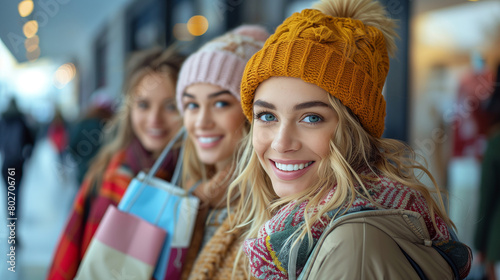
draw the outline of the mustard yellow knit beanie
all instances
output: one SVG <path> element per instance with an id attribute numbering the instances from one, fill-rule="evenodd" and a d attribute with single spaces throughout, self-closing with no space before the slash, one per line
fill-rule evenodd
<path id="1" fill-rule="evenodd" d="M 363 127 L 374 137 L 380 137 L 384 131 L 385 103 L 382 91 L 389 68 L 388 50 L 393 51 L 395 34 L 393 21 L 388 18 L 384 9 L 379 3 L 371 0 L 326 0 L 317 5 L 315 9 L 307 9 L 292 15 L 283 22 L 265 43 L 263 48 L 248 61 L 243 76 L 241 86 L 241 102 L 244 114 L 252 122 L 253 101 L 256 88 L 265 80 L 274 76 L 296 77 L 320 87 L 338 99 L 358 117 Z"/>

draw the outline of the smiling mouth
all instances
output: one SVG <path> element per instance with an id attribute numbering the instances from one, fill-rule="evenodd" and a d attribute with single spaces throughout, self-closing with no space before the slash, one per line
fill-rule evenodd
<path id="1" fill-rule="evenodd" d="M 149 129 L 147 132 L 147 134 L 153 137 L 161 137 L 166 135 L 168 133 L 165 130 L 161 129 Z"/>
<path id="2" fill-rule="evenodd" d="M 215 142 L 221 139 L 222 137 L 223 136 L 218 136 L 216 137 L 198 137 L 198 141 L 202 144 L 210 144 Z"/>
<path id="3" fill-rule="evenodd" d="M 274 162 L 276 168 L 282 171 L 296 171 L 301 170 L 311 165 L 315 161 L 310 161 L 310 162 L 298 164 L 283 164 L 276 162 Z"/>

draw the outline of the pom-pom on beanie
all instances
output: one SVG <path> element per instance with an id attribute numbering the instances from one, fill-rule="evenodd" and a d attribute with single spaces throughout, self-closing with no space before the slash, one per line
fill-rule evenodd
<path id="1" fill-rule="evenodd" d="M 182 95 L 188 86 L 198 83 L 207 83 L 219 86 L 230 91 L 240 101 L 240 89 L 241 79 L 246 63 L 263 45 L 269 34 L 263 27 L 256 25 L 243 25 L 231 31 L 204 44 L 198 51 L 189 56 L 182 66 L 177 83 L 176 94 L 177 105 L 179 112 L 183 113 L 182 100 Z"/>
<path id="2" fill-rule="evenodd" d="M 295 77 L 318 86 L 337 98 L 357 116 L 365 130 L 374 137 L 380 137 L 384 131 L 385 103 L 382 91 L 389 68 L 388 52 L 393 52 L 395 48 L 394 37 L 396 37 L 394 21 L 387 17 L 385 9 L 377 2 L 370 0 L 323 0 L 314 7 L 292 15 L 281 24 L 265 43 L 264 47 L 251 58 L 246 66 L 241 85 L 241 101 L 244 114 L 251 122 L 255 91 L 261 82 L 273 76 Z"/>

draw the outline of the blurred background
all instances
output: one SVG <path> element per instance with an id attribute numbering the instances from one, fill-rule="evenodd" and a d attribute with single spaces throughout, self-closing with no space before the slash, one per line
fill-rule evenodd
<path id="1" fill-rule="evenodd" d="M 96 152 L 100 135 L 88 135 L 73 146 L 68 141 L 72 126 L 92 111 L 99 110 L 109 113 L 119 104 L 126 60 L 131 52 L 155 46 L 165 47 L 173 43 L 180 44 L 182 51 L 188 54 L 210 39 L 243 23 L 263 24 L 271 33 L 287 16 L 310 6 L 314 1 L 294 0 L 108 0 L 12 0 L 2 2 L 0 12 L 0 115 L 17 106 L 33 136 L 33 145 L 24 164 L 24 173 L 17 199 L 19 215 L 17 234 L 22 245 L 16 250 L 16 273 L 7 271 L 8 227 L 0 225 L 0 279 L 44 279 L 56 243 L 67 218 L 75 194 L 79 187 L 79 159 L 71 156 L 75 148 L 90 155 Z M 449 192 L 449 211 L 458 228 L 458 237 L 472 247 L 477 214 L 481 165 L 490 127 L 484 105 L 493 94 L 500 57 L 500 0 L 381 0 L 392 17 L 398 20 L 398 51 L 393 59 L 384 92 L 387 103 L 386 131 L 383 136 L 406 141 L 424 156 L 440 187 Z M 2 184 L 0 195 L 0 217 L 6 217 L 5 188 Z M 3 132 L 0 139 L 9 139 L 9 133 Z M 107 113 L 101 113 L 104 122 Z"/>

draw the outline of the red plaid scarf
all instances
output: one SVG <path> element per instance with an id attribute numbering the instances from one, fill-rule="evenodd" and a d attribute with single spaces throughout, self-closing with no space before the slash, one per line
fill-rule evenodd
<path id="1" fill-rule="evenodd" d="M 308 200 L 298 205 L 293 202 L 285 206 L 261 227 L 257 238 L 245 240 L 243 249 L 249 259 L 251 272 L 253 276 L 259 279 L 288 279 L 288 264 L 290 248 L 293 242 L 285 242 L 304 221 L 304 213 Z M 435 217 L 438 228 L 444 235 L 440 235 L 434 228 L 426 201 L 420 192 L 384 177 L 379 182 L 365 182 L 365 186 L 376 203 L 380 204 L 385 209 L 404 209 L 420 213 L 424 220 L 432 240 L 448 240 L 450 236 L 445 222 L 439 217 Z M 311 228 L 314 246 L 320 237 L 336 211 L 331 211 L 323 215 L 320 220 L 313 224 Z M 357 196 L 354 202 L 343 214 L 369 209 L 376 209 L 380 208 L 364 197 Z M 296 266 L 296 275 L 300 274 L 309 256 L 307 237 L 300 246 Z M 331 200 L 336 189 L 334 186 L 324 200 L 320 203 L 320 207 Z"/>

